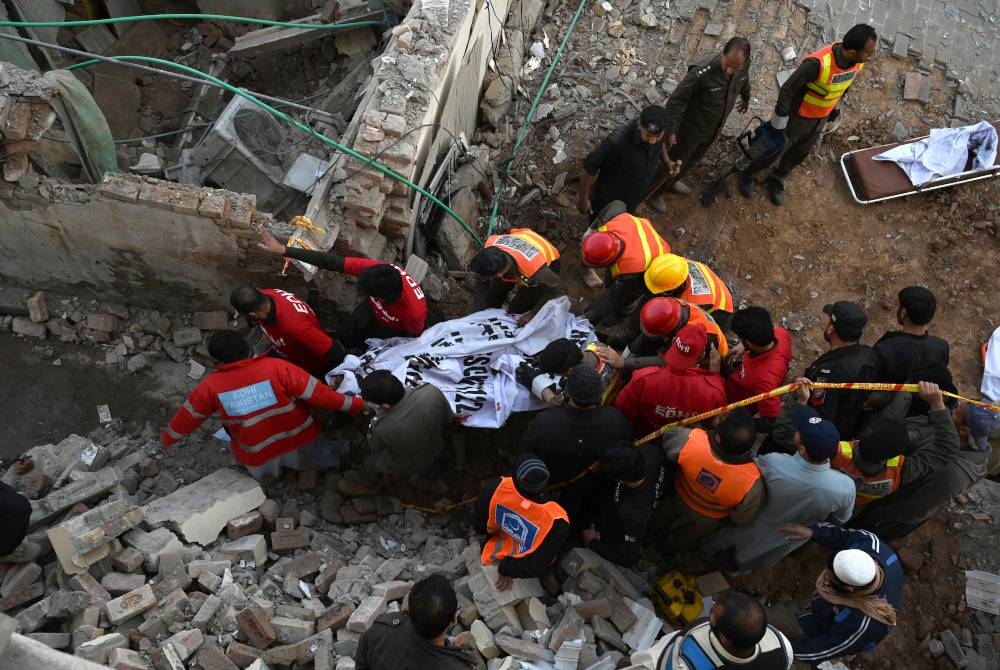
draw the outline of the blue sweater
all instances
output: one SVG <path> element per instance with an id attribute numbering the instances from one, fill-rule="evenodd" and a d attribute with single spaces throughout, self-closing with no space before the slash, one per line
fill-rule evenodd
<path id="1" fill-rule="evenodd" d="M 800 617 L 799 622 L 806 634 L 805 638 L 793 642 L 793 649 L 797 660 L 814 664 L 827 660 L 870 651 L 891 631 L 892 627 L 875 620 L 856 609 L 833 605 L 815 595 L 810 604 L 811 612 Z M 825 522 L 812 525 L 814 541 L 832 550 L 859 549 L 871 555 L 883 569 L 884 579 L 882 587 L 875 595 L 881 596 L 898 611 L 901 605 L 903 574 L 901 563 L 892 548 L 868 531 L 845 529 Z"/>

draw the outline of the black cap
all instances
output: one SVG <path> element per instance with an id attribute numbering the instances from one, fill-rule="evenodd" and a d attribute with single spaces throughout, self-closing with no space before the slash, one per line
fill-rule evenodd
<path id="1" fill-rule="evenodd" d="M 549 480 L 549 472 L 545 463 L 531 454 L 525 454 L 514 465 L 514 480 L 518 489 L 529 494 L 538 494 L 543 492 Z"/>
<path id="2" fill-rule="evenodd" d="M 562 374 L 569 368 L 580 362 L 583 354 L 579 346 L 567 338 L 561 338 L 551 342 L 541 351 L 535 355 L 535 365 L 545 373 L 554 374 Z"/>
<path id="3" fill-rule="evenodd" d="M 860 339 L 864 328 L 867 322 L 867 317 L 864 311 L 857 303 L 849 301 L 838 301 L 832 304 L 827 304 L 822 308 L 824 313 L 830 316 L 835 330 L 841 339 L 852 342 Z"/>
<path id="4" fill-rule="evenodd" d="M 579 364 L 571 368 L 567 376 L 566 389 L 570 399 L 579 406 L 586 407 L 596 405 L 600 402 L 603 394 L 604 388 L 599 375 L 594 369 L 585 364 Z"/>

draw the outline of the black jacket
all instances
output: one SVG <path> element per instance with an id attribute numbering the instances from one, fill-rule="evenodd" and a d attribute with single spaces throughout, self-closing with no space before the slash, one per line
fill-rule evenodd
<path id="1" fill-rule="evenodd" d="M 632 428 L 625 416 L 617 408 L 601 406 L 591 409 L 572 408 L 568 403 L 560 407 L 543 410 L 535 416 L 523 434 L 520 446 L 521 453 L 529 452 L 538 456 L 548 466 L 551 484 L 569 481 L 598 459 L 607 447 L 619 441 L 632 441 Z"/>
<path id="2" fill-rule="evenodd" d="M 431 668 L 438 670 L 482 670 L 485 666 L 477 651 L 469 647 L 439 647 L 420 637 L 416 632 L 407 615 L 398 612 L 385 614 L 377 618 L 361 638 L 354 658 L 356 670 L 425 670 Z"/>
<path id="3" fill-rule="evenodd" d="M 873 348 L 879 359 L 878 381 L 900 383 L 919 381 L 911 378 L 917 369 L 933 365 L 948 366 L 950 357 L 950 348 L 948 342 L 941 338 L 927 334 L 919 336 L 897 331 L 888 331 L 876 342 Z"/>
<path id="4" fill-rule="evenodd" d="M 875 381 L 878 369 L 878 358 L 871 347 L 857 343 L 829 351 L 818 358 L 805 370 L 804 376 L 815 382 L 868 382 Z M 837 426 L 841 440 L 853 440 L 863 422 L 862 407 L 866 396 L 864 392 L 849 390 L 829 390 L 817 389 L 812 391 L 809 403 L 821 417 L 833 421 Z"/>
<path id="5" fill-rule="evenodd" d="M 6 484 L 0 482 L 0 556 L 4 556 L 14 551 L 20 544 L 26 535 L 31 513 L 31 507 L 29 501 L 14 489 Z"/>
<path id="6" fill-rule="evenodd" d="M 608 480 L 602 500 L 596 528 L 601 534 L 601 538 L 592 540 L 587 547 L 610 561 L 626 567 L 632 567 L 641 556 L 648 528 L 663 491 L 665 478 L 665 457 L 663 451 L 655 441 L 638 447 L 645 461 L 645 474 L 643 484 L 637 488 L 629 488 L 620 482 Z"/>
<path id="7" fill-rule="evenodd" d="M 570 525 L 562 520 L 557 520 L 539 546 L 532 553 L 520 558 L 508 557 L 501 560 L 497 565 L 499 574 L 507 577 L 518 578 L 541 577 L 553 564 L 570 534 Z M 480 535 L 482 547 L 488 540 L 487 530 L 490 502 L 501 480 L 497 477 L 483 482 L 479 495 L 474 505 L 472 515 L 473 528 Z M 541 498 L 535 502 L 545 502 Z"/>
<path id="8" fill-rule="evenodd" d="M 685 133 L 707 140 L 714 138 L 733 109 L 738 95 L 748 104 L 750 99 L 749 60 L 731 77 L 727 77 L 722 70 L 720 53 L 706 58 L 690 66 L 684 78 L 670 96 L 665 107 L 669 119 L 666 126 L 666 135 Z"/>

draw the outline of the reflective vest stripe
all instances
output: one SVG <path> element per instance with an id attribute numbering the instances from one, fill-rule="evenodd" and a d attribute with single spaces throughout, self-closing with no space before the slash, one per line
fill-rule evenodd
<path id="1" fill-rule="evenodd" d="M 835 44 L 831 44 L 811 54 L 806 58 L 816 58 L 820 64 L 820 70 L 817 79 L 806 84 L 806 91 L 798 111 L 799 117 L 818 119 L 827 117 L 838 103 L 843 94 L 854 82 L 858 73 L 863 69 L 864 65 L 860 63 L 849 68 L 843 69 L 837 66 L 833 51 Z"/>
<path id="2" fill-rule="evenodd" d="M 312 396 L 317 385 L 318 381 L 315 376 L 310 378 L 303 393 L 299 397 L 304 400 L 309 400 Z"/>
<path id="3" fill-rule="evenodd" d="M 853 450 L 854 442 L 840 441 L 838 451 L 830 462 L 833 468 L 851 477 L 856 487 L 856 497 L 855 504 L 856 508 L 895 492 L 899 488 L 902 466 L 905 461 L 905 457 L 900 455 L 887 460 L 884 471 L 876 475 L 869 477 L 864 475 L 853 462 Z"/>
<path id="4" fill-rule="evenodd" d="M 732 310 L 732 297 L 729 289 L 721 279 L 706 264 L 686 258 L 689 268 L 689 276 L 687 288 L 680 297 L 683 300 L 699 306 L 710 314 L 716 310 L 728 312 Z"/>
<path id="5" fill-rule="evenodd" d="M 182 406 L 190 415 L 196 419 L 206 419 L 210 415 L 201 413 L 195 410 L 189 400 L 186 399 Z"/>
<path id="6" fill-rule="evenodd" d="M 182 439 L 185 436 L 177 432 L 168 425 L 165 429 L 166 433 L 171 437 L 176 440 Z"/>
<path id="7" fill-rule="evenodd" d="M 260 422 L 296 409 L 296 403 L 293 401 L 283 405 L 260 413 L 246 419 L 221 419 L 222 425 L 239 425 L 245 427 L 250 427 L 255 425 Z"/>
<path id="8" fill-rule="evenodd" d="M 520 279 L 509 279 L 505 281 L 527 285 L 529 280 L 543 267 L 547 266 L 559 258 L 559 252 L 550 242 L 530 229 L 512 229 L 508 234 L 491 236 L 486 240 L 485 247 L 495 246 L 505 251 L 516 262 Z"/>
<path id="9" fill-rule="evenodd" d="M 491 537 L 484 545 L 480 559 L 486 564 L 493 564 L 507 557 L 519 558 L 530 554 L 542 543 L 556 521 L 561 520 L 568 522 L 568 517 L 564 509 L 554 502 L 537 503 L 527 499 L 518 493 L 511 477 L 503 477 L 490 500 L 487 521 L 487 532 Z"/>
<path id="10" fill-rule="evenodd" d="M 241 442 L 238 446 L 234 444 L 234 446 L 245 452 L 252 453 L 259 452 L 274 443 L 287 438 L 292 437 L 304 431 L 313 425 L 313 417 L 307 416 L 305 420 L 298 426 L 292 429 L 271 435 L 267 438 L 259 443 L 251 445 Z"/>
<path id="11" fill-rule="evenodd" d="M 624 242 L 624 250 L 622 255 L 611 267 L 611 274 L 614 278 L 623 273 L 627 274 L 646 271 L 653 259 L 663 254 L 670 252 L 670 246 L 660 235 L 648 220 L 625 213 L 618 216 L 598 228 L 599 231 L 612 233 Z M 642 251 L 641 258 L 636 252 L 636 242 Z"/>

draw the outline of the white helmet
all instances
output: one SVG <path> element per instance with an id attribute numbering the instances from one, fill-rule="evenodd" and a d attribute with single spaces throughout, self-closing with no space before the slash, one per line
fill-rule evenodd
<path id="1" fill-rule="evenodd" d="M 837 553 L 833 560 L 833 570 L 838 579 L 845 584 L 857 587 L 865 586 L 874 581 L 877 571 L 876 561 L 867 553 L 859 549 L 847 549 Z"/>

